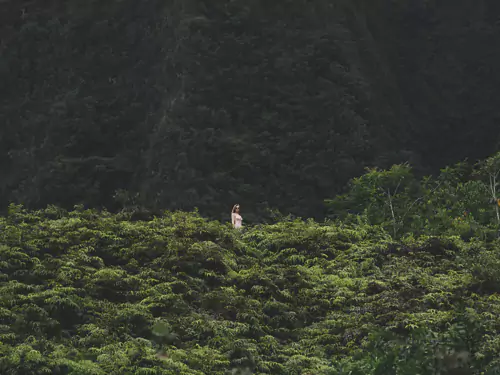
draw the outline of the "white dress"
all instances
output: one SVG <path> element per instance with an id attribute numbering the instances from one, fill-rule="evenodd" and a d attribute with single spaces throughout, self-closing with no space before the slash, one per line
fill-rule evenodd
<path id="1" fill-rule="evenodd" d="M 237 213 L 232 213 L 232 223 L 235 229 L 236 228 L 241 228 L 242 226 L 242 216 Z"/>

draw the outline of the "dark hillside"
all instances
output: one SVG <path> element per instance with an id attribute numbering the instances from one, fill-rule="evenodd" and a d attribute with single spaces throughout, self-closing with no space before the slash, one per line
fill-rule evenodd
<path id="1" fill-rule="evenodd" d="M 495 1 L 455 2 L 425 2 L 425 7 L 414 2 L 322 1 L 218 1 L 87 1 L 71 0 L 66 2 L 0 1 L 0 149 L 0 205 L 16 200 L 32 208 L 55 203 L 69 208 L 75 203 L 116 208 L 124 202 L 158 208 L 189 209 L 197 205 L 205 214 L 219 218 L 221 209 L 237 201 L 246 207 L 248 220 L 268 206 L 304 216 L 321 216 L 323 199 L 332 196 L 367 165 L 387 166 L 407 159 L 424 172 L 465 157 L 478 158 L 492 153 L 498 144 L 497 126 L 500 110 L 497 104 L 500 58 L 495 46 L 499 45 L 498 6 Z M 130 192 L 129 196 L 114 204 L 112 198 L 120 188 Z"/>
<path id="2" fill-rule="evenodd" d="M 497 1 L 482 0 L 459 2 L 453 1 L 397 2 L 384 1 L 367 4 L 363 11 L 368 15 L 369 28 L 383 50 L 390 70 L 395 75 L 402 100 L 409 112 L 412 126 L 406 130 L 411 137 L 410 149 L 418 151 L 424 166 L 437 167 L 455 162 L 466 157 L 483 158 L 499 147 L 498 125 L 500 114 L 496 101 L 500 79 L 500 74 L 497 67 L 500 62 L 500 53 L 496 47 L 500 44 L 500 6 Z"/>

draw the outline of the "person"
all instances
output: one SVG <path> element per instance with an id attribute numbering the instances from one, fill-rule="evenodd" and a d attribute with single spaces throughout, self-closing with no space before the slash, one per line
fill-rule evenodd
<path id="1" fill-rule="evenodd" d="M 239 204 L 235 204 L 233 207 L 231 215 L 231 219 L 233 227 L 237 229 L 241 228 L 242 226 L 242 217 L 240 214 L 240 208 Z"/>

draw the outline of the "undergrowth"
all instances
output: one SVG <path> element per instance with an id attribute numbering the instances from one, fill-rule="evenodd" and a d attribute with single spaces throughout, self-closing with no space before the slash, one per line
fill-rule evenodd
<path id="1" fill-rule="evenodd" d="M 204 219 L 196 213 L 169 212 L 147 221 L 131 221 L 128 214 L 113 214 L 77 208 L 70 213 L 53 206 L 41 211 L 28 211 L 19 206 L 11 206 L 7 217 L 0 218 L 0 374 L 145 374 L 215 374 L 335 375 L 340 374 L 499 374 L 500 328 L 500 257 L 497 253 L 498 241 L 465 240 L 456 236 L 434 236 L 408 237 L 395 241 L 381 225 L 290 220 L 247 228 L 242 232 L 234 231 L 230 225 Z"/>

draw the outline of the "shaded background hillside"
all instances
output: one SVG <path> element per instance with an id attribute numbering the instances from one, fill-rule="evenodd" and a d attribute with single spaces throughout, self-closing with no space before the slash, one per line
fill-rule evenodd
<path id="1" fill-rule="evenodd" d="M 499 5 L 496 1 L 438 2 L 396 4 L 391 1 L 315 1 L 225 1 L 148 1 L 6 1 L 0 2 L 0 140 L 0 205 L 15 201 L 33 208 L 51 203 L 69 207 L 76 203 L 117 208 L 120 203 L 112 199 L 118 189 L 130 191 L 128 204 L 136 203 L 154 208 L 189 209 L 195 206 L 219 219 L 236 200 L 243 205 L 250 219 L 269 205 L 302 216 L 319 216 L 323 211 L 323 198 L 331 197 L 366 166 L 387 166 L 400 161 L 409 161 L 424 173 L 463 158 L 482 158 L 497 150 L 500 84 L 500 53 L 495 47 L 500 45 Z"/>

